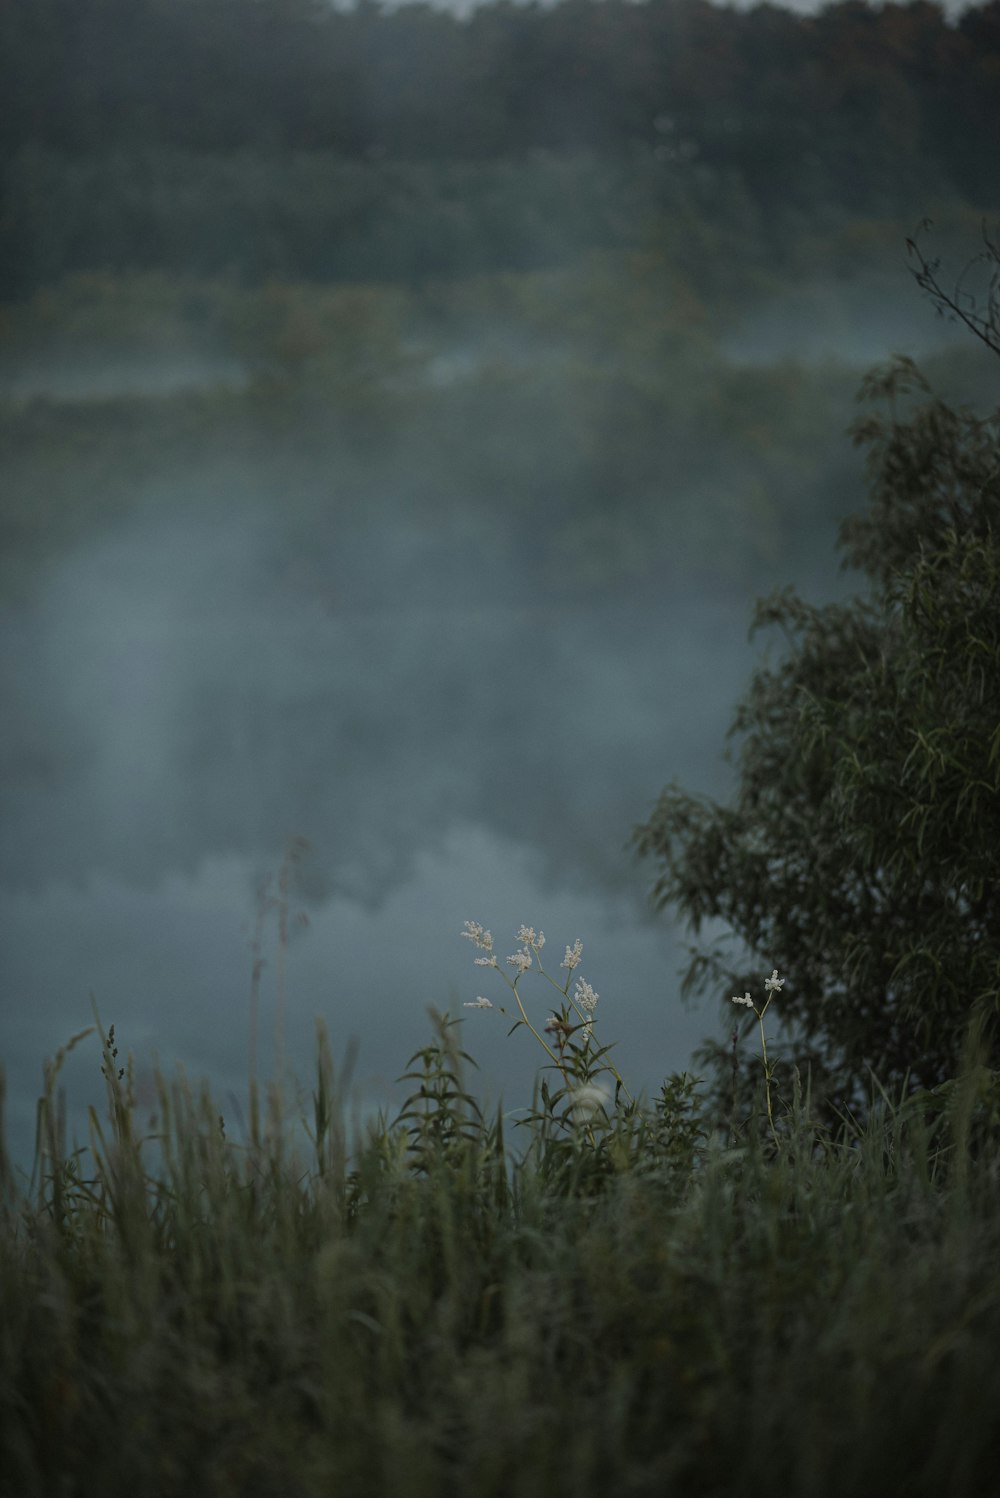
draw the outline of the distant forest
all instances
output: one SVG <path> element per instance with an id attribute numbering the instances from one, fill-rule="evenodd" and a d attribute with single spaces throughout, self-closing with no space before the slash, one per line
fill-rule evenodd
<path id="1" fill-rule="evenodd" d="M 732 222 L 770 254 L 787 221 L 923 212 L 947 200 L 991 212 L 1000 200 L 1000 2 L 949 19 L 933 4 L 875 7 L 852 0 L 806 18 L 766 5 L 744 13 L 698 0 L 565 0 L 551 8 L 500 1 L 461 19 L 425 5 L 333 7 L 324 0 L 5 0 L 0 7 L 0 295 L 15 300 L 72 271 L 162 270 L 174 274 L 397 280 L 557 263 L 573 252 L 634 247 L 647 212 Z"/>

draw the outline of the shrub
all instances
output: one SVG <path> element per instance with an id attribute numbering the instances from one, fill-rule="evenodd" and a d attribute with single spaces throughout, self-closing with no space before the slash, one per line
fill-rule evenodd
<path id="1" fill-rule="evenodd" d="M 807 1066 L 841 1101 L 865 1094 L 872 1069 L 884 1085 L 934 1086 L 953 1076 L 969 1021 L 976 1018 L 994 1066 L 1000 1061 L 1000 600 L 1000 413 L 986 420 L 935 399 L 912 361 L 900 357 L 865 380 L 861 395 L 885 407 L 856 424 L 853 436 L 867 447 L 872 500 L 867 514 L 844 522 L 840 539 L 845 564 L 866 573 L 869 591 L 849 602 L 812 606 L 790 588 L 758 602 L 753 629 L 778 626 L 786 641 L 780 660 L 757 668 L 729 732 L 738 745 L 738 783 L 733 802 L 724 806 L 668 786 L 634 840 L 659 865 L 652 896 L 658 908 L 675 907 L 698 935 L 704 922 L 721 920 L 760 966 L 795 969 L 781 1012 L 788 1025 L 784 1060 Z M 747 971 L 718 944 L 693 947 L 684 989 L 725 994 L 751 986 Z M 722 1083 L 727 1060 L 720 1046 L 704 1048 Z"/>

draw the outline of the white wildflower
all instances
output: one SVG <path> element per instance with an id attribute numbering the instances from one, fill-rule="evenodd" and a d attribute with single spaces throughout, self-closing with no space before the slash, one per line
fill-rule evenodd
<path id="1" fill-rule="evenodd" d="M 591 1016 L 596 1008 L 599 996 L 586 980 L 578 979 L 574 992 L 574 1002 L 582 1009 Z"/>
<path id="2" fill-rule="evenodd" d="M 610 1102 L 610 1096 L 606 1089 L 594 1083 L 586 1083 L 570 1092 L 571 1109 L 574 1121 L 589 1122 L 602 1113 L 606 1116 Z"/>
<path id="3" fill-rule="evenodd" d="M 479 965 L 489 967 L 498 967 L 498 961 L 495 953 L 487 957 L 482 957 L 474 959 L 474 965 Z"/>
<path id="4" fill-rule="evenodd" d="M 517 969 L 518 975 L 522 974 L 532 966 L 532 956 L 529 948 L 527 945 L 507 958 L 507 963 Z"/>
<path id="5" fill-rule="evenodd" d="M 750 1008 L 754 1007 L 752 999 L 749 992 L 746 992 L 743 997 L 733 995 L 732 1002 L 738 1005 L 744 1005 Z"/>
<path id="6" fill-rule="evenodd" d="M 536 933 L 533 927 L 522 925 L 517 932 L 517 939 L 527 945 L 539 950 L 545 945 L 545 937 L 543 932 Z"/>
<path id="7" fill-rule="evenodd" d="M 484 929 L 482 925 L 476 922 L 466 921 L 461 936 L 472 941 L 474 945 L 488 952 L 493 950 L 493 938 L 491 932 Z"/>
<path id="8" fill-rule="evenodd" d="M 488 998 L 480 996 L 473 1001 L 465 1001 L 464 1006 L 476 1009 L 490 1009 L 494 1006 Z"/>
<path id="9" fill-rule="evenodd" d="M 784 986 L 785 979 L 779 979 L 776 967 L 772 972 L 771 979 L 764 979 L 764 987 L 766 991 L 771 992 L 780 990 Z"/>
<path id="10" fill-rule="evenodd" d="M 582 958 L 582 944 L 581 939 L 577 938 L 572 948 L 567 945 L 565 956 L 560 966 L 572 972 L 579 964 Z"/>

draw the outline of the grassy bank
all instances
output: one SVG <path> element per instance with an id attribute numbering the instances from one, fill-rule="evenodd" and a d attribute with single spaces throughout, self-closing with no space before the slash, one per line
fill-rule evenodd
<path id="1" fill-rule="evenodd" d="M 90 1146 L 78 1153 L 61 1138 L 57 1057 L 39 1108 L 39 1150 L 30 1188 L 4 1170 L 0 1355 L 0 1489 L 5 1494 L 370 1495 L 764 1494 L 985 1494 L 994 1490 L 1000 1399 L 1000 1188 L 993 1081 L 977 1069 L 943 1093 L 896 1104 L 878 1096 L 865 1122 L 822 1128 L 799 1093 L 777 1108 L 772 1132 L 763 1105 L 734 1132 L 716 1126 L 690 1079 L 672 1078 L 655 1104 L 598 1103 L 556 1070 L 523 1128 L 482 1116 L 463 1084 L 455 1023 L 443 1020 L 409 1069 L 412 1097 L 397 1120 L 354 1126 L 323 1034 L 296 1128 L 277 1095 L 252 1099 L 243 1128 L 181 1082 L 160 1081 L 155 1116 L 141 1136 L 128 1073 L 106 1037 L 102 1053 L 107 1116 L 92 1112 Z"/>

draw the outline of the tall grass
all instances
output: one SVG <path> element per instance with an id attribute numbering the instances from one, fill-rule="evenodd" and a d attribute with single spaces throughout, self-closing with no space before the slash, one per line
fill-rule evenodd
<path id="1" fill-rule="evenodd" d="M 734 1140 L 714 1125 L 691 1078 L 672 1077 L 657 1098 L 580 1109 L 557 1064 L 523 1127 L 483 1113 L 467 1085 L 457 1023 L 437 1015 L 431 1037 L 407 1068 L 411 1095 L 396 1119 L 354 1123 L 323 1029 L 294 1130 L 276 1088 L 265 1089 L 237 1142 L 209 1094 L 160 1076 L 156 1119 L 143 1133 L 113 1032 L 101 1035 L 105 1101 L 85 1149 L 68 1148 L 58 1080 L 63 1051 L 47 1069 L 33 1181 L 21 1185 L 3 1156 L 0 1250 L 0 1491 L 5 1495 L 169 1495 L 561 1498 L 580 1495 L 907 1494 L 978 1498 L 996 1491 L 1000 1435 L 1000 1131 L 995 1080 L 970 1061 L 962 1078 L 937 1095 L 897 1101 L 876 1093 L 864 1122 L 822 1127 L 800 1091 L 768 1121 L 765 1103 Z"/>

